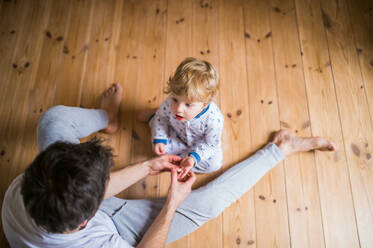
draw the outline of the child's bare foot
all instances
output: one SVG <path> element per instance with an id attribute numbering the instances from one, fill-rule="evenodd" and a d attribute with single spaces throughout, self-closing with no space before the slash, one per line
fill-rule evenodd
<path id="1" fill-rule="evenodd" d="M 122 89 L 123 91 L 121 84 L 117 83 L 114 83 L 103 93 L 101 101 L 101 108 L 105 110 L 106 110 L 108 117 L 109 121 L 108 126 L 103 130 L 107 133 L 111 134 L 115 132 L 118 128 L 118 114 L 120 103 L 122 99 Z"/>
<path id="2" fill-rule="evenodd" d="M 299 152 L 304 152 L 313 150 L 328 151 L 333 151 L 337 148 L 333 143 L 320 137 L 311 137 L 305 138 L 297 136 L 288 130 L 281 130 L 275 133 L 274 138 L 272 142 L 278 146 L 285 156 L 287 156 Z"/>
<path id="3" fill-rule="evenodd" d="M 140 122 L 148 122 L 149 118 L 157 111 L 157 108 L 153 108 L 155 109 L 149 109 L 140 111 L 137 113 L 137 117 L 136 119 Z"/>

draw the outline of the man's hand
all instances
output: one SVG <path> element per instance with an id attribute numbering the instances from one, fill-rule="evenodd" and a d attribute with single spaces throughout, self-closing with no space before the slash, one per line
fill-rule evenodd
<path id="1" fill-rule="evenodd" d="M 177 174 L 178 166 L 173 166 L 171 170 L 171 185 L 169 189 L 167 201 L 149 229 L 148 229 L 140 242 L 137 247 L 140 248 L 154 248 L 165 247 L 167 236 L 173 218 L 177 208 L 180 204 L 191 191 L 192 184 L 193 184 L 196 178 L 193 172 L 190 172 L 184 181 L 178 181 Z"/>
<path id="2" fill-rule="evenodd" d="M 173 166 L 178 165 L 179 165 L 182 159 L 181 157 L 173 155 L 167 154 L 166 154 L 159 157 L 156 157 L 152 159 L 145 162 L 144 162 L 149 169 L 149 175 L 156 175 L 164 171 L 170 171 Z"/>
<path id="3" fill-rule="evenodd" d="M 154 143 L 153 149 L 154 153 L 158 155 L 163 155 L 165 152 L 165 144 L 161 143 L 156 143 L 155 145 Z"/>
<path id="4" fill-rule="evenodd" d="M 105 199 L 106 199 L 119 193 L 148 175 L 156 175 L 164 171 L 170 171 L 172 167 L 178 167 L 182 159 L 181 157 L 166 154 L 143 162 L 141 162 L 110 172 L 110 177 L 108 185 L 105 194 Z"/>
<path id="5" fill-rule="evenodd" d="M 173 207 L 177 208 L 181 203 L 187 196 L 191 192 L 191 188 L 196 179 L 196 178 L 195 174 L 191 171 L 182 179 L 184 180 L 178 180 L 178 171 L 177 173 L 178 168 L 174 165 L 171 170 L 171 183 L 168 194 L 168 198 L 167 200 Z"/>
<path id="6" fill-rule="evenodd" d="M 193 166 L 194 166 L 195 162 L 194 158 L 190 156 L 188 156 L 183 159 L 180 164 L 180 169 L 178 177 L 178 180 L 182 180 L 186 177 Z"/>

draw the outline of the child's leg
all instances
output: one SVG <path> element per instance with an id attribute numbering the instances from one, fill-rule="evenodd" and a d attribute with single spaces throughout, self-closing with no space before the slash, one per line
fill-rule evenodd
<path id="1" fill-rule="evenodd" d="M 177 133 L 172 129 L 171 128 L 169 135 L 170 136 L 167 143 L 166 147 L 165 152 L 169 154 L 177 155 L 183 158 L 187 156 L 188 156 L 190 149 L 177 135 Z M 193 171 L 197 173 L 209 173 L 217 170 L 221 168 L 222 164 L 222 152 L 223 151 L 219 150 L 212 156 L 206 160 L 200 161 L 197 165 L 192 168 Z"/>
<path id="2" fill-rule="evenodd" d="M 169 133 L 169 137 L 168 142 L 166 148 L 166 153 L 167 153 L 184 157 L 187 155 L 188 148 L 186 144 L 181 140 L 180 139 L 177 134 L 176 131 L 171 128 Z"/>
<path id="3" fill-rule="evenodd" d="M 198 164 L 194 166 L 192 170 L 197 173 L 208 173 L 216 171 L 220 169 L 222 165 L 222 151 L 220 150 L 206 160 L 201 160 Z"/>
<path id="4" fill-rule="evenodd" d="M 62 141 L 74 143 L 80 143 L 79 139 L 87 136 L 94 132 L 104 129 L 108 124 L 108 117 L 105 110 L 99 109 L 87 109 L 75 107 L 68 107 L 59 105 L 61 106 L 55 106 L 47 110 L 42 116 L 39 122 L 37 130 L 37 138 L 39 151 L 41 151 L 57 141 Z"/>

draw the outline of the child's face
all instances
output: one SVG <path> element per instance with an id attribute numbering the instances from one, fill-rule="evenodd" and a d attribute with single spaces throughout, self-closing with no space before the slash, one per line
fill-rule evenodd
<path id="1" fill-rule="evenodd" d="M 192 119 L 202 111 L 207 104 L 206 104 L 202 102 L 192 102 L 188 101 L 186 97 L 182 95 L 177 95 L 172 93 L 171 96 L 171 103 L 170 105 L 172 112 L 179 121 L 185 121 L 190 120 Z"/>

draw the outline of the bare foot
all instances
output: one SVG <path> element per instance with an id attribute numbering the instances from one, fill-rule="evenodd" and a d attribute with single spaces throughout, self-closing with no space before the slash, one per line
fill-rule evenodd
<path id="1" fill-rule="evenodd" d="M 281 130 L 275 133 L 274 138 L 272 142 L 278 146 L 285 156 L 287 156 L 299 152 L 305 152 L 313 150 L 328 151 L 335 151 L 336 147 L 333 143 L 320 137 L 311 137 L 305 138 L 297 136 L 288 130 Z"/>
<path id="2" fill-rule="evenodd" d="M 155 109 L 149 109 L 140 111 L 137 113 L 137 117 L 136 119 L 140 122 L 148 122 L 150 117 L 157 111 L 157 108 L 153 108 Z"/>
<path id="3" fill-rule="evenodd" d="M 120 103 L 122 99 L 122 92 L 123 90 L 121 84 L 117 83 L 114 83 L 103 93 L 101 101 L 101 108 L 105 110 L 106 110 L 108 116 L 109 122 L 108 126 L 104 129 L 105 132 L 110 134 L 115 133 L 118 128 L 118 114 Z"/>

